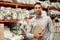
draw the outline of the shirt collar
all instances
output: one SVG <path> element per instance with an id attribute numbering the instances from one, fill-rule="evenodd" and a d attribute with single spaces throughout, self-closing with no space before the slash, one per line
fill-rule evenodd
<path id="1" fill-rule="evenodd" d="M 43 18 L 43 15 L 41 14 L 41 16 L 39 18 L 36 18 L 36 15 L 35 15 L 35 19 L 40 19 L 40 18 Z M 41 12 L 42 13 L 42 12 Z"/>

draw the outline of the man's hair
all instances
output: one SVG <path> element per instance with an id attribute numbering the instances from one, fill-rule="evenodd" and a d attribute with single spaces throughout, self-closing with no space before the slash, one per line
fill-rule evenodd
<path id="1" fill-rule="evenodd" d="M 42 6 L 40 2 L 36 2 L 34 5 L 34 7 L 37 3 L 38 4 Z"/>

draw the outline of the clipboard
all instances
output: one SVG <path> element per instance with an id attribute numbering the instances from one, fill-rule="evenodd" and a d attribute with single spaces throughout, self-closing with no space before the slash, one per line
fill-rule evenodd
<path id="1" fill-rule="evenodd" d="M 43 35 L 43 31 L 40 25 L 37 25 L 33 28 L 32 33 L 34 34 L 43 36 L 41 35 Z M 38 40 L 40 38 L 33 38 L 33 40 Z"/>

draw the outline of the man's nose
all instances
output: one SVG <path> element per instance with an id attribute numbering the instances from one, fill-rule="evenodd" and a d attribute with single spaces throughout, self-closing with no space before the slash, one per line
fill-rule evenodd
<path id="1" fill-rule="evenodd" d="M 39 12 L 38 8 L 37 11 Z"/>

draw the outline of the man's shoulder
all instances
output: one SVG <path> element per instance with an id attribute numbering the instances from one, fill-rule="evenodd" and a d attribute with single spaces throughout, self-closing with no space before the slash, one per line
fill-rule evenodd
<path id="1" fill-rule="evenodd" d="M 50 18 L 50 16 L 43 16 L 46 18 Z"/>
<path id="2" fill-rule="evenodd" d="M 51 19 L 50 16 L 47 16 L 48 19 Z"/>
<path id="3" fill-rule="evenodd" d="M 44 16 L 45 19 L 51 19 L 50 16 Z"/>
<path id="4" fill-rule="evenodd" d="M 31 22 L 35 20 L 35 17 L 33 17 L 33 18 L 29 20 Z"/>

